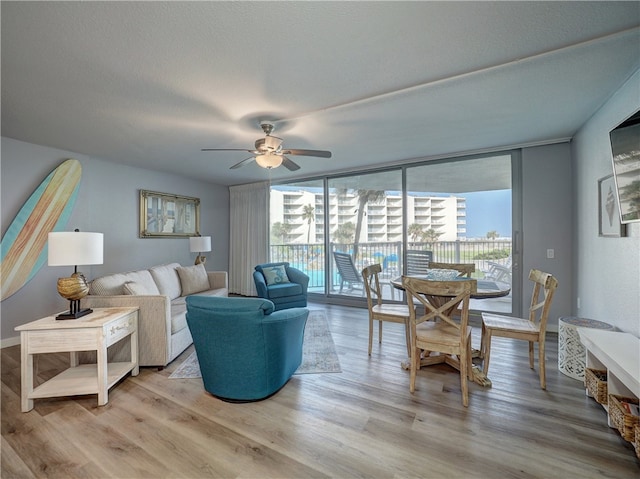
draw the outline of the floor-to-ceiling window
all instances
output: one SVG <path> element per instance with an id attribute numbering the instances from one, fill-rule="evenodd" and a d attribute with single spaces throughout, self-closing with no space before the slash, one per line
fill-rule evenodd
<path id="1" fill-rule="evenodd" d="M 326 298 L 364 300 L 359 273 L 366 264 L 381 263 L 383 279 L 394 279 L 405 272 L 407 251 L 429 251 L 435 262 L 474 263 L 476 271 L 473 276 L 478 280 L 511 283 L 512 273 L 519 261 L 514 232 L 519 230 L 518 171 L 518 152 L 505 152 L 445 160 L 429 161 L 390 168 L 276 185 L 271 187 L 271 260 L 287 260 L 310 275 L 310 294 Z M 513 295 L 498 299 L 474 301 L 473 309 L 506 312 L 514 312 L 513 298 L 517 297 L 518 285 L 512 284 Z M 382 293 L 390 300 L 403 301 L 403 295 L 386 283 Z"/>
<path id="2" fill-rule="evenodd" d="M 512 154 L 494 154 L 453 161 L 436 161 L 406 168 L 406 181 L 407 249 L 431 251 L 433 261 L 448 263 L 471 263 L 476 267 L 473 277 L 479 280 L 511 284 L 513 259 L 512 182 Z M 513 294 L 502 298 L 487 300 L 472 300 L 472 309 L 511 313 Z"/>
<path id="3" fill-rule="evenodd" d="M 359 274 L 366 265 L 377 263 L 382 264 L 382 278 L 390 278 L 398 273 L 399 255 L 403 239 L 402 170 L 397 169 L 333 178 L 328 179 L 328 200 L 329 210 L 327 215 L 328 249 L 330 253 L 329 262 L 332 275 L 328 294 L 333 295 L 362 297 L 364 293 L 361 276 L 353 278 L 351 272 L 355 271 Z M 340 253 L 348 254 L 348 258 L 343 255 L 340 262 Z"/>

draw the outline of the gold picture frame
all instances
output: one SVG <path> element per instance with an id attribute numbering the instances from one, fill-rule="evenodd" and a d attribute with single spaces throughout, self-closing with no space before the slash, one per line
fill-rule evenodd
<path id="1" fill-rule="evenodd" d="M 200 236 L 200 198 L 168 194 L 140 189 L 139 238 L 176 238 Z"/>

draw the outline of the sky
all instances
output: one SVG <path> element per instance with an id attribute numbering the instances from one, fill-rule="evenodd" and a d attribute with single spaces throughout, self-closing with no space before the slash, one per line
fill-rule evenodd
<path id="1" fill-rule="evenodd" d="M 477 192 L 455 195 L 466 198 L 466 238 L 486 238 L 486 234 L 490 231 L 497 231 L 500 237 L 511 237 L 512 228 L 511 213 L 512 215 L 511 202 L 511 190 L 497 190 L 499 191 Z"/>

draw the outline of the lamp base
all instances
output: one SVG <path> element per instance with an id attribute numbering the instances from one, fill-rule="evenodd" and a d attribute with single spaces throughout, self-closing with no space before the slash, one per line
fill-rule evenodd
<path id="1" fill-rule="evenodd" d="M 204 255 L 198 255 L 197 257 L 196 255 L 195 265 L 201 264 L 205 264 L 207 259 Z"/>
<path id="2" fill-rule="evenodd" d="M 79 299 L 75 300 L 70 300 L 70 307 L 69 311 L 60 314 L 54 319 L 59 320 L 77 319 L 81 317 L 85 316 L 93 312 L 93 310 L 89 308 L 81 309 L 80 306 L 80 300 Z"/>
<path id="3" fill-rule="evenodd" d="M 59 314 L 55 319 L 60 320 L 77 319 L 81 317 L 89 314 L 93 312 L 93 310 L 88 308 L 75 312 L 67 312 Z"/>

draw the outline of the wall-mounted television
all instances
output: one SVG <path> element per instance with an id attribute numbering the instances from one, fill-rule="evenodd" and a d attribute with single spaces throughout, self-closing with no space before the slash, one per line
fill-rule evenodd
<path id="1" fill-rule="evenodd" d="M 610 131 L 610 138 L 612 153 L 614 175 L 621 222 L 623 224 L 640 221 L 640 110 Z"/>

